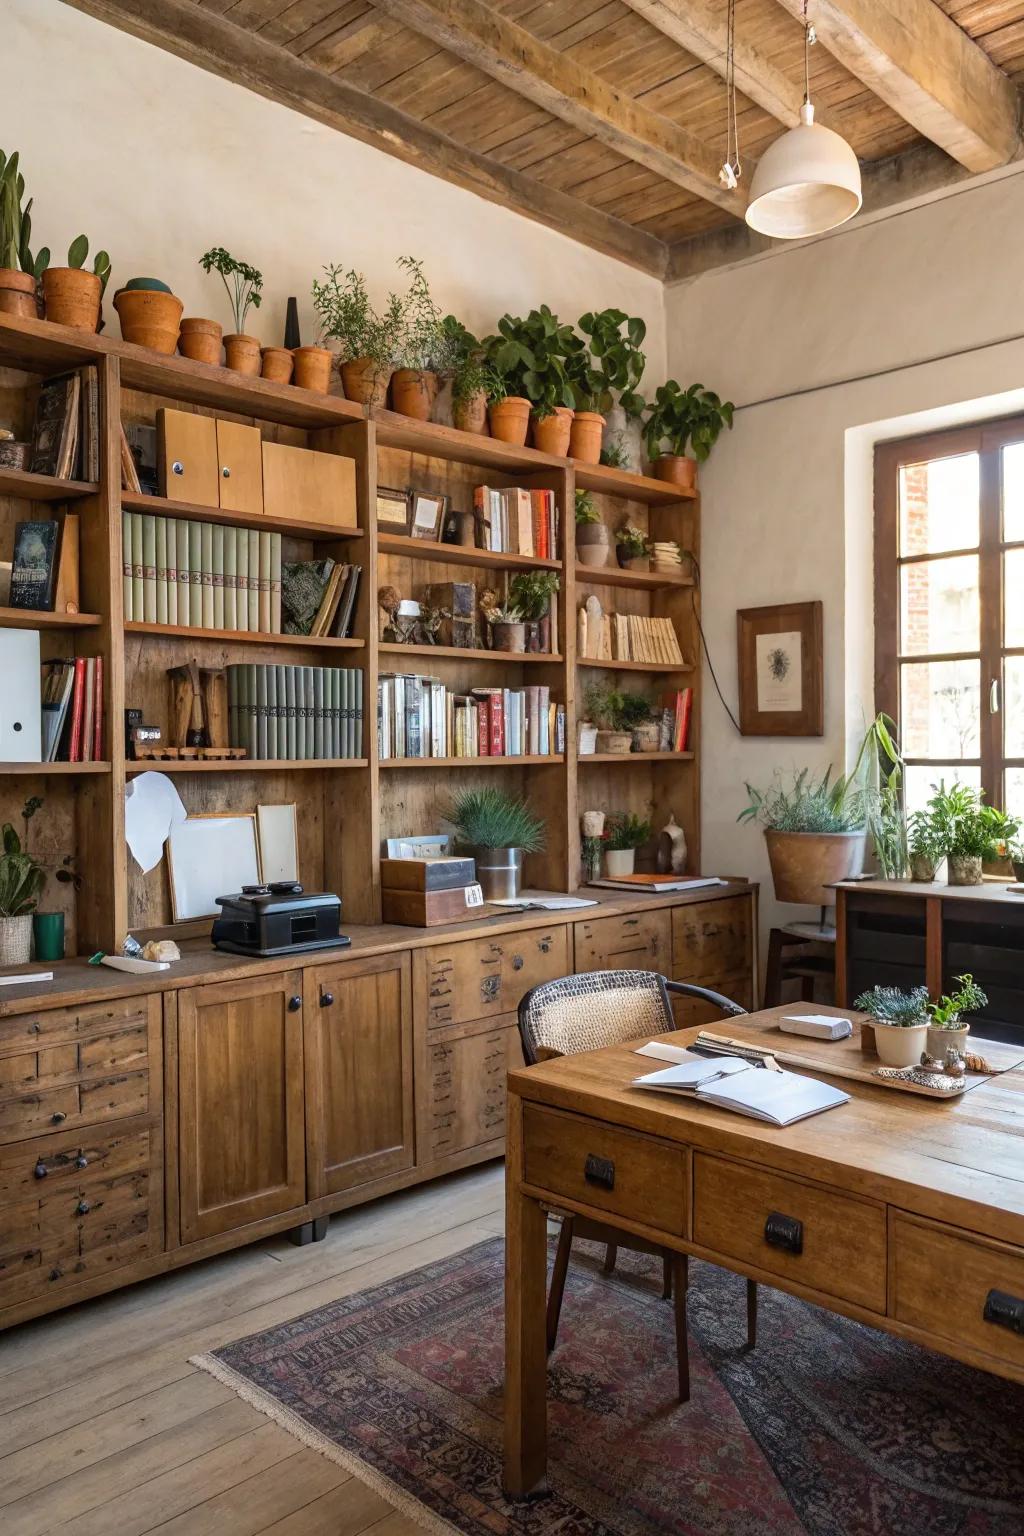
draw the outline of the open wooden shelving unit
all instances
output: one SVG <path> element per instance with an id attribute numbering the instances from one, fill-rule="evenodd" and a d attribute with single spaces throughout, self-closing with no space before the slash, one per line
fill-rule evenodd
<path id="1" fill-rule="evenodd" d="M 452 788 L 489 781 L 528 796 L 548 825 L 547 849 L 527 861 L 528 886 L 573 891 L 580 881 L 579 814 L 585 809 L 640 813 L 660 828 L 673 812 L 687 834 L 691 870 L 699 870 L 699 594 L 687 579 L 576 565 L 574 490 L 586 486 L 609 528 L 628 520 L 699 555 L 699 501 L 662 482 L 601 466 L 589 466 L 384 411 L 369 414 L 351 402 L 156 354 L 106 336 L 85 335 L 43 322 L 0 316 L 0 381 L 6 413 L 21 434 L 30 428 L 40 379 L 90 362 L 98 365 L 102 422 L 101 477 L 96 486 L 0 471 L 0 537 L 11 547 L 15 522 L 73 503 L 82 520 L 81 608 L 74 616 L 0 611 L 0 622 L 39 628 L 43 657 L 99 655 L 104 663 L 104 763 L 0 764 L 0 820 L 18 821 L 25 797 L 40 792 L 45 804 L 31 825 L 30 848 L 53 870 L 70 854 L 81 884 L 48 882 L 43 904 L 66 910 L 69 954 L 116 946 L 127 932 L 166 932 L 172 922 L 164 863 L 145 876 L 127 855 L 123 798 L 127 781 L 149 768 L 171 773 L 189 813 L 254 809 L 257 803 L 294 802 L 298 809 L 300 875 L 308 889 L 338 890 L 349 924 L 380 920 L 380 848 L 385 837 L 435 830 Z M 288 559 L 330 553 L 364 568 L 350 642 L 124 622 L 122 596 L 122 511 L 126 509 L 272 529 L 285 535 Z M 314 665 L 336 650 L 335 663 L 363 671 L 363 757 L 342 762 L 211 760 L 132 763 L 125 760 L 124 706 L 142 707 L 146 720 L 167 728 L 166 668 L 193 658 L 202 666 L 278 659 Z M 358 529 L 244 514 L 121 492 L 119 421 L 152 423 L 161 404 L 258 425 L 264 438 L 350 457 L 356 464 Z M 439 677 L 453 687 L 547 685 L 566 710 L 565 754 L 489 759 L 379 760 L 376 737 L 377 680 L 385 671 L 414 671 Z M 384 644 L 378 638 L 376 591 L 386 583 L 412 598 L 428 583 L 469 579 L 500 590 L 511 572 L 532 567 L 559 573 L 558 622 L 551 656 Z M 376 487 L 391 484 L 447 494 L 456 510 L 472 510 L 472 489 L 479 484 L 551 489 L 560 512 L 560 559 L 542 560 L 419 541 L 375 528 Z M 636 673 L 657 693 L 684 684 L 695 689 L 690 752 L 576 757 L 576 735 L 587 681 L 605 676 L 637 685 Z M 579 661 L 576 654 L 576 607 L 593 590 L 607 609 L 673 618 L 687 666 L 667 669 L 643 663 Z"/>

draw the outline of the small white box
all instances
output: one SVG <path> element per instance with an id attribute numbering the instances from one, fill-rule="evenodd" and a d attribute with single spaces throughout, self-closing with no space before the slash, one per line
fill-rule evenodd
<path id="1" fill-rule="evenodd" d="M 0 628 L 0 754 L 0 761 L 15 762 L 39 762 L 41 758 L 41 682 L 40 637 L 38 631 Z"/>
<path id="2" fill-rule="evenodd" d="M 849 1038 L 852 1034 L 852 1024 L 849 1019 L 820 1014 L 808 1014 L 782 1017 L 779 1021 L 780 1030 L 787 1033 L 831 1041 L 837 1041 Z"/>

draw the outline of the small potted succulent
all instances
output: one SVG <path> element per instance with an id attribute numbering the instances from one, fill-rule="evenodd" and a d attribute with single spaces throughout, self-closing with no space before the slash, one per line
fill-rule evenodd
<path id="1" fill-rule="evenodd" d="M 260 374 L 262 362 L 262 351 L 259 339 L 244 332 L 249 309 L 257 309 L 261 306 L 263 277 L 260 271 L 247 263 L 239 261 L 223 248 L 215 246 L 202 256 L 199 263 L 207 273 L 215 271 L 220 275 L 231 305 L 236 330 L 223 338 L 227 368 L 252 377 Z"/>
<path id="2" fill-rule="evenodd" d="M 605 684 L 592 683 L 587 686 L 584 697 L 584 706 L 587 719 L 597 726 L 596 749 L 598 753 L 629 754 L 632 748 L 632 724 L 624 714 L 625 695 Z"/>
<path id="3" fill-rule="evenodd" d="M 934 882 L 938 868 L 946 854 L 941 835 L 928 812 L 919 810 L 912 813 L 908 820 L 909 853 L 912 881 L 926 883 Z"/>
<path id="4" fill-rule="evenodd" d="M 588 567 L 602 567 L 607 565 L 611 542 L 610 530 L 603 521 L 590 491 L 577 487 L 575 491 L 575 538 L 577 562 Z"/>
<path id="5" fill-rule="evenodd" d="M 89 243 L 86 235 L 79 235 L 70 243 L 67 267 L 48 267 L 41 273 L 47 320 L 87 332 L 97 332 L 99 325 L 102 299 L 111 270 L 110 257 L 106 251 L 100 250 L 94 259 L 92 272 L 83 267 L 89 252 Z"/>
<path id="6" fill-rule="evenodd" d="M 599 381 L 590 409 L 603 415 L 603 429 L 597 457 L 590 457 L 586 445 L 587 428 L 578 424 L 582 416 L 586 423 L 587 411 L 577 410 L 570 446 L 572 456 L 584 462 L 602 462 L 637 473 L 641 470 L 641 443 L 640 418 L 646 406 L 637 389 L 645 368 L 645 355 L 640 349 L 646 334 L 646 324 L 640 317 L 628 317 L 624 311 L 612 308 L 599 312 L 589 312 L 579 318 L 578 328 L 587 338 L 594 373 Z"/>
<path id="7" fill-rule="evenodd" d="M 623 726 L 631 730 L 631 750 L 636 753 L 650 753 L 658 750 L 661 733 L 660 722 L 650 701 L 642 694 L 623 693 L 620 716 Z"/>
<path id="8" fill-rule="evenodd" d="M 22 209 L 25 182 L 19 167 L 19 154 L 16 150 L 9 158 L 0 149 L 0 312 L 32 319 L 38 318 L 37 289 L 40 276 L 48 265 L 49 251 L 44 248 L 34 257 L 30 251 L 32 198 Z"/>
<path id="9" fill-rule="evenodd" d="M 552 649 L 550 614 L 552 597 L 559 589 L 559 577 L 554 571 L 540 570 L 519 572 L 510 581 L 508 598 L 510 606 L 520 613 L 526 625 L 526 647 L 528 652 L 549 653 Z"/>
<path id="10" fill-rule="evenodd" d="M 723 428 L 732 426 L 734 406 L 730 401 L 723 402 L 718 395 L 696 383 L 684 391 L 674 379 L 657 388 L 644 428 L 644 438 L 655 476 L 692 493 L 696 490 L 698 465 L 707 459 Z M 692 450 L 692 457 L 687 456 L 688 445 Z"/>
<path id="11" fill-rule="evenodd" d="M 965 1055 L 970 1024 L 962 1018 L 965 1013 L 978 1011 L 987 1005 L 988 999 L 984 991 L 975 983 L 972 974 L 956 976 L 957 988 L 951 995 L 944 995 L 935 1003 L 929 1003 L 928 1009 L 931 1019 L 927 1034 L 927 1048 L 929 1056 L 944 1062 L 948 1048 Z"/>
<path id="12" fill-rule="evenodd" d="M 647 535 L 642 529 L 626 521 L 617 531 L 615 537 L 617 558 L 621 568 L 637 571 L 648 571 L 650 567 L 650 548 Z"/>
<path id="13" fill-rule="evenodd" d="M 651 822 L 631 813 L 609 816 L 605 829 L 606 869 L 609 878 L 617 878 L 634 873 L 636 852 L 650 840 L 652 833 Z"/>
<path id="14" fill-rule="evenodd" d="M 447 817 L 455 827 L 459 844 L 467 847 L 475 859 L 477 879 L 481 886 L 485 900 L 515 899 L 521 894 L 524 855 L 541 852 L 545 845 L 544 823 L 532 811 L 528 802 L 490 786 L 480 789 L 465 789 L 454 794 L 447 810 Z"/>
<path id="15" fill-rule="evenodd" d="M 860 995 L 854 1002 L 855 1009 L 868 1015 L 873 1025 L 877 1054 L 884 1065 L 899 1068 L 919 1065 L 929 1031 L 929 1001 L 927 987 L 920 986 L 908 992 L 896 987 L 877 986 Z"/>
<path id="16" fill-rule="evenodd" d="M 46 879 L 44 868 L 23 848 L 21 839 L 12 824 L 5 822 L 0 833 L 0 934 L 0 967 L 27 963 L 31 956 L 33 914 Z M 29 801 L 23 814 L 27 826 L 30 815 Z"/>

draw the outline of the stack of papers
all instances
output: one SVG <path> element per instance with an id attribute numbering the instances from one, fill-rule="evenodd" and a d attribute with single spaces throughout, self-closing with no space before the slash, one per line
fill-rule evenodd
<path id="1" fill-rule="evenodd" d="M 728 1056 L 704 1057 L 680 1048 L 656 1045 L 652 1042 L 637 1054 L 660 1055 L 671 1050 L 676 1058 L 674 1064 L 633 1080 L 633 1087 L 686 1095 L 782 1127 L 847 1102 L 850 1096 L 841 1090 L 818 1080 L 780 1069 L 771 1070 Z"/>

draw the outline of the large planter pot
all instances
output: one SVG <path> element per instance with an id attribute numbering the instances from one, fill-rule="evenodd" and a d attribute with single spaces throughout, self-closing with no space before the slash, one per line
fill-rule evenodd
<path id="1" fill-rule="evenodd" d="M 488 412 L 491 434 L 495 439 L 520 447 L 525 445 L 530 419 L 530 402 L 522 397 L 508 396 L 502 400 L 491 403 L 488 408 Z"/>
<path id="2" fill-rule="evenodd" d="M 344 391 L 347 398 L 363 405 L 378 408 L 386 405 L 387 391 L 391 376 L 390 368 L 383 366 L 372 358 L 365 357 L 342 363 L 340 369 Z"/>
<path id="3" fill-rule="evenodd" d="M 604 417 L 594 411 L 576 411 L 570 429 L 569 452 L 571 457 L 585 464 L 597 464 L 600 460 L 602 437 L 605 421 Z"/>
<path id="4" fill-rule="evenodd" d="M 606 850 L 605 856 L 606 864 L 606 871 L 609 878 L 619 878 L 634 873 L 636 850 L 631 848 L 622 850 Z"/>
<path id="5" fill-rule="evenodd" d="M 534 416 L 532 420 L 533 444 L 538 451 L 563 458 L 568 456 L 570 435 L 574 414 L 571 409 L 564 407 L 556 407 L 547 415 L 542 417 Z"/>
<path id="6" fill-rule="evenodd" d="M 148 289 L 131 289 L 125 288 L 115 294 L 113 302 L 119 318 L 124 341 L 144 347 L 164 355 L 173 355 L 178 342 L 183 302 L 171 293 Z"/>
<path id="7" fill-rule="evenodd" d="M 634 728 L 632 735 L 632 751 L 639 753 L 649 753 L 658 751 L 661 737 L 661 727 L 657 721 L 648 721 Z"/>
<path id="8" fill-rule="evenodd" d="M 98 275 L 83 269 L 64 267 L 50 267 L 43 274 L 42 279 L 46 317 L 48 321 L 88 332 L 94 332 L 98 329 L 102 292 L 102 284 Z"/>
<path id="9" fill-rule="evenodd" d="M 597 733 L 596 748 L 598 753 L 606 753 L 620 755 L 628 755 L 632 749 L 632 731 L 616 731 L 599 729 Z"/>
<path id="10" fill-rule="evenodd" d="M 315 346 L 301 346 L 293 349 L 293 359 L 294 367 L 292 381 L 294 385 L 317 393 L 326 394 L 329 389 L 333 355 L 328 349 Z"/>
<path id="11" fill-rule="evenodd" d="M 179 353 L 186 358 L 212 366 L 220 366 L 222 359 L 222 343 L 223 329 L 220 323 L 201 317 L 185 317 L 180 322 L 178 344 Z"/>
<path id="12" fill-rule="evenodd" d="M 976 886 L 983 884 L 983 870 L 981 857 L 949 855 L 947 859 L 947 881 L 950 886 Z"/>
<path id="13" fill-rule="evenodd" d="M 485 391 L 480 390 L 468 398 L 452 402 L 452 418 L 456 429 L 478 435 L 487 435 L 488 430 L 487 407 Z"/>
<path id="14" fill-rule="evenodd" d="M 294 356 L 288 348 L 263 348 L 261 362 L 261 377 L 268 381 L 286 384 L 291 381 L 294 365 Z"/>
<path id="15" fill-rule="evenodd" d="M 602 567 L 607 565 L 611 544 L 610 531 L 604 523 L 585 523 L 576 525 L 575 532 L 577 561 L 581 564 L 590 567 Z"/>
<path id="16" fill-rule="evenodd" d="M 639 418 L 630 418 L 619 404 L 608 410 L 602 436 L 602 448 L 606 451 L 617 450 L 622 461 L 620 467 L 631 473 L 641 473 L 643 459 L 643 445 L 641 424 Z"/>
<path id="17" fill-rule="evenodd" d="M 522 622 L 499 622 L 491 625 L 492 648 L 496 651 L 507 653 L 526 653 L 526 625 Z"/>
<path id="18" fill-rule="evenodd" d="M 0 313 L 18 316 L 23 318 L 34 319 L 38 317 L 38 311 L 36 297 L 36 281 L 32 274 L 12 269 L 0 269 Z"/>
<path id="19" fill-rule="evenodd" d="M 0 968 L 27 963 L 31 957 L 31 947 L 33 920 L 31 913 L 25 915 L 0 917 Z"/>
<path id="20" fill-rule="evenodd" d="M 833 884 L 861 872 L 863 865 L 865 834 L 863 830 L 843 833 L 802 833 L 784 832 L 768 829 L 765 833 L 776 898 L 780 901 L 819 906 L 833 905 L 836 899 Z"/>
<path id="21" fill-rule="evenodd" d="M 919 1065 L 929 1031 L 927 1022 L 901 1027 L 872 1021 L 877 1053 L 882 1065 L 901 1068 Z"/>
<path id="22" fill-rule="evenodd" d="M 258 338 L 242 333 L 234 333 L 224 337 L 225 360 L 227 368 L 243 375 L 259 377 L 262 361 L 262 348 Z"/>
<path id="23" fill-rule="evenodd" d="M 477 880 L 481 887 L 485 901 L 492 901 L 516 899 L 521 893 L 522 874 L 524 854 L 521 848 L 491 849 L 476 847 L 471 850 L 475 860 Z"/>
<path id="24" fill-rule="evenodd" d="M 691 493 L 696 492 L 697 482 L 697 461 L 691 458 L 673 455 L 663 455 L 654 460 L 653 471 L 655 477 L 675 485 L 681 489 Z"/>
<path id="25" fill-rule="evenodd" d="M 966 1053 L 970 1029 L 970 1025 L 963 1025 L 958 1028 L 943 1028 L 929 1025 L 927 1032 L 927 1051 L 929 1056 L 944 1062 L 947 1050 L 953 1049 L 962 1055 Z"/>
<path id="26" fill-rule="evenodd" d="M 436 373 L 422 369 L 397 369 L 391 377 L 392 409 L 415 420 L 429 421 L 439 388 L 439 383 Z"/>

